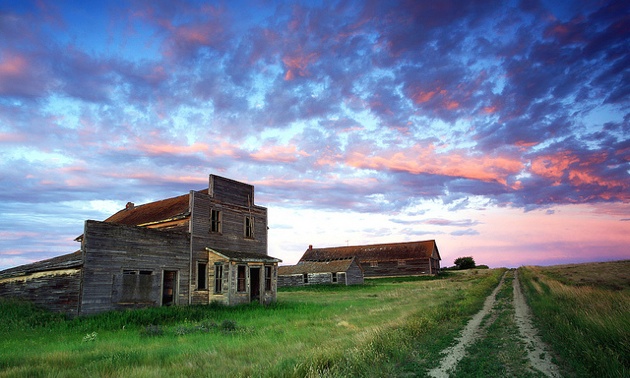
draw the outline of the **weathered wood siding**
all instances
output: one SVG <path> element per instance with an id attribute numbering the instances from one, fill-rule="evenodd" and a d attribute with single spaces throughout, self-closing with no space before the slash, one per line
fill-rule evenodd
<path id="1" fill-rule="evenodd" d="M 250 303 L 252 288 L 252 282 L 251 269 L 259 269 L 259 302 L 263 304 L 269 304 L 276 301 L 277 295 L 277 264 L 250 263 L 230 261 L 213 253 L 209 253 L 208 259 L 209 289 L 208 297 L 210 302 L 216 301 L 228 305 L 233 305 Z M 238 291 L 238 266 L 245 266 L 245 291 Z M 217 278 L 215 274 L 217 265 L 222 266 L 221 292 L 215 292 Z M 265 290 L 265 267 L 271 267 L 271 290 Z"/>
<path id="2" fill-rule="evenodd" d="M 193 291 L 193 303 L 207 303 L 203 298 L 208 296 L 208 293 L 196 293 L 197 280 L 196 269 L 196 262 L 208 261 L 206 247 L 218 249 L 254 253 L 267 256 L 267 209 L 259 206 L 244 206 L 240 204 L 221 202 L 225 200 L 235 200 L 230 195 L 218 196 L 217 190 L 232 190 L 236 193 L 240 193 L 237 183 L 253 190 L 252 186 L 227 180 L 234 185 L 229 186 L 225 185 L 215 189 L 215 197 L 199 192 L 191 192 L 191 216 L 190 225 L 192 258 L 195 271 L 190 284 Z M 212 232 L 211 227 L 211 209 L 221 211 L 221 232 Z M 246 217 L 254 218 L 254 230 L 253 237 L 245 237 L 245 221 Z"/>
<path id="3" fill-rule="evenodd" d="M 0 279 L 0 297 L 12 297 L 30 301 L 49 310 L 54 312 L 65 313 L 72 316 L 78 315 L 80 292 L 81 268 L 71 268 L 33 273 L 20 276 Z"/>
<path id="4" fill-rule="evenodd" d="M 85 221 L 83 248 L 84 260 L 83 273 L 83 287 L 80 306 L 80 314 L 90 314 L 117 309 L 156 306 L 162 305 L 162 285 L 165 271 L 177 271 L 174 304 L 189 304 L 190 260 L 190 245 L 188 235 L 184 233 L 153 230 L 148 228 L 121 225 L 95 221 Z M 124 276 L 135 270 L 140 277 L 134 278 L 137 282 L 136 286 Z M 141 291 L 146 290 L 147 285 L 151 285 L 146 293 Z M 128 290 L 139 290 L 134 294 Z"/>
<path id="5" fill-rule="evenodd" d="M 347 285 L 364 284 L 364 273 L 361 269 L 356 259 L 355 259 L 348 269 L 345 273 L 345 284 Z M 340 283 L 341 281 L 341 277 L 339 277 Z"/>
<path id="6" fill-rule="evenodd" d="M 360 264 L 363 269 L 364 277 L 405 276 L 427 274 L 436 274 L 431 271 L 430 259 L 426 258 L 421 259 L 391 260 L 367 261 L 360 261 Z"/>

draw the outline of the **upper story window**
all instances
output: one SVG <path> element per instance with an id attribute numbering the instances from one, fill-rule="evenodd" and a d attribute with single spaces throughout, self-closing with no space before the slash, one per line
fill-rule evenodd
<path id="1" fill-rule="evenodd" d="M 222 215 L 221 211 L 215 209 L 211 209 L 210 220 L 210 232 L 222 233 L 221 227 L 222 225 Z"/>
<path id="2" fill-rule="evenodd" d="M 247 238 L 254 238 L 254 218 L 249 216 L 245 216 L 244 232 L 244 236 Z"/>

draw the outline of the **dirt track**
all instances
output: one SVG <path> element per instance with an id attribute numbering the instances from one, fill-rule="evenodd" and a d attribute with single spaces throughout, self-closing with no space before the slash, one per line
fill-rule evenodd
<path id="1" fill-rule="evenodd" d="M 482 310 L 470 320 L 457 340 L 457 344 L 442 351 L 443 358 L 440 362 L 439 366 L 429 372 L 429 376 L 437 378 L 448 378 L 450 372 L 454 370 L 459 362 L 466 354 L 467 347 L 485 334 L 480 326 L 483 319 L 492 313 L 496 295 L 504 284 L 504 280 L 507 274 L 514 274 L 513 282 L 515 322 L 518 328 L 521 340 L 526 346 L 530 368 L 540 372 L 549 377 L 561 377 L 556 366 L 551 360 L 551 356 L 547 348 L 537 335 L 537 331 L 531 321 L 531 313 L 522 294 L 517 272 L 512 270 L 505 273 L 491 295 L 486 298 Z"/>

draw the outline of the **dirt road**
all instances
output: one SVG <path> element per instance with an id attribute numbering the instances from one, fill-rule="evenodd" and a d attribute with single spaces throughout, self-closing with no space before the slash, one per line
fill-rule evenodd
<path id="1" fill-rule="evenodd" d="M 504 284 L 506 276 L 511 275 L 514 295 L 512 299 L 514 314 L 514 323 L 519 332 L 506 332 L 504 333 L 517 335 L 518 341 L 524 343 L 530 370 L 539 372 L 548 377 L 556 378 L 561 376 L 557 367 L 551 360 L 551 354 L 537 335 L 537 331 L 531 322 L 531 313 L 522 294 L 517 272 L 516 270 L 510 270 L 504 274 L 494 291 L 486 298 L 482 310 L 469 321 L 455 345 L 442 351 L 443 358 L 440 362 L 439 366 L 429 372 L 429 376 L 437 378 L 448 378 L 456 369 L 458 364 L 466 355 L 467 348 L 485 336 L 485 331 L 496 318 L 495 299 Z M 482 325 L 483 319 L 487 321 Z"/>

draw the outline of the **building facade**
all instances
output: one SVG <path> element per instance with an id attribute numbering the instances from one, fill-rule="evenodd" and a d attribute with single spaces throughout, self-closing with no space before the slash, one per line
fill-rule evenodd
<path id="1" fill-rule="evenodd" d="M 118 309 L 173 305 L 206 304 L 217 300 L 230 306 L 255 300 L 265 304 L 276 301 L 278 260 L 267 255 L 267 209 L 254 204 L 254 186 L 214 175 L 210 175 L 208 189 L 137 206 L 130 202 L 125 208 L 103 221 L 86 220 L 83 234 L 76 239 L 82 243 L 80 251 L 48 260 L 6 270 L 0 273 L 0 295 L 23 297 L 53 310 L 73 315 L 83 315 Z M 56 295 L 42 295 L 51 289 Z M 218 279 L 217 272 L 223 273 Z"/>
<path id="2" fill-rule="evenodd" d="M 440 257 L 438 248 L 435 240 L 368 245 L 321 248 L 314 248 L 310 245 L 298 263 L 308 262 L 327 261 L 355 257 L 361 267 L 366 278 L 375 277 L 421 275 L 429 274 L 434 275 L 438 274 L 440 270 Z"/>

